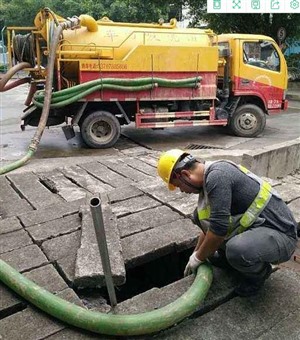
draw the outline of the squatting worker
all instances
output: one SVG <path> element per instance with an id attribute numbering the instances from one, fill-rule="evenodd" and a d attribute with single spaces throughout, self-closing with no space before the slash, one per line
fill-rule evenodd
<path id="1" fill-rule="evenodd" d="M 159 176 L 167 183 L 169 190 L 174 190 L 178 187 L 182 192 L 199 194 L 198 206 L 194 214 L 194 219 L 204 232 L 199 237 L 198 243 L 185 268 L 185 275 L 195 272 L 199 265 L 207 260 L 222 259 L 241 274 L 242 279 L 240 284 L 236 289 L 236 293 L 241 296 L 248 296 L 256 294 L 273 270 L 271 264 L 278 264 L 289 260 L 295 250 L 297 239 L 297 226 L 290 210 L 272 187 L 266 182 L 243 167 L 232 162 L 223 160 L 203 163 L 184 151 L 177 149 L 173 149 L 162 154 L 158 162 L 157 168 Z"/>

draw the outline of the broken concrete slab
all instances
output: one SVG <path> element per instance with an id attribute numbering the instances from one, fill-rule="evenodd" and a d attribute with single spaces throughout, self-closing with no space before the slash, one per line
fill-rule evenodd
<path id="1" fill-rule="evenodd" d="M 32 173 L 24 173 L 20 174 L 12 174 L 7 176 L 10 181 L 15 188 L 19 191 L 21 196 L 25 197 L 26 200 L 29 201 L 34 208 L 37 209 L 61 202 L 63 201 L 58 195 L 54 194 L 45 187 L 40 181 L 38 176 Z"/>
<path id="2" fill-rule="evenodd" d="M 54 192 L 60 196 L 66 201 L 69 202 L 80 199 L 85 198 L 88 191 L 82 188 L 75 184 L 67 178 L 62 173 L 57 170 L 52 170 L 54 171 L 43 173 L 38 174 L 42 183 L 51 191 Z"/>
<path id="3" fill-rule="evenodd" d="M 19 296 L 7 287 L 4 284 L 0 283 L 0 319 L 17 312 L 25 308 L 26 306 L 26 302 L 22 299 L 19 298 Z"/>
<path id="4" fill-rule="evenodd" d="M 54 238 L 43 242 L 41 247 L 43 251 L 49 259 L 51 261 L 55 261 L 62 258 L 66 257 L 71 254 L 76 254 L 78 249 L 80 246 L 80 239 L 81 231 L 76 231 L 69 234 Z"/>
<path id="5" fill-rule="evenodd" d="M 293 184 L 287 183 L 283 183 L 282 185 L 276 186 L 276 190 L 280 195 L 285 202 L 288 203 L 298 198 L 300 198 L 300 185 Z"/>
<path id="6" fill-rule="evenodd" d="M 137 212 L 151 208 L 161 205 L 161 203 L 147 196 L 143 195 L 144 196 L 134 197 L 124 201 L 117 202 L 111 205 L 112 210 L 115 215 L 119 218 L 122 216 L 136 212 Z"/>
<path id="7" fill-rule="evenodd" d="M 100 160 L 100 163 L 104 165 L 108 168 L 122 175 L 127 178 L 128 178 L 135 182 L 144 181 L 152 177 L 142 172 L 131 166 L 130 166 L 126 163 L 122 162 L 118 159 L 111 159 L 109 160 Z"/>
<path id="8" fill-rule="evenodd" d="M 0 257 L 2 260 L 6 262 L 15 269 L 21 272 L 26 271 L 39 267 L 48 263 L 48 261 L 46 257 L 37 245 L 28 245 L 28 246 L 17 249 L 7 253 L 1 254 Z"/>
<path id="9" fill-rule="evenodd" d="M 57 268 L 60 274 L 68 284 L 68 285 L 72 286 L 74 281 L 75 273 L 76 254 L 70 254 L 70 255 L 60 258 L 56 260 Z"/>
<path id="10" fill-rule="evenodd" d="M 134 186 L 130 185 L 128 186 L 122 187 L 122 190 L 118 189 L 114 189 L 110 192 L 107 193 L 109 201 L 111 204 L 131 198 L 143 195 L 143 192 Z"/>
<path id="11" fill-rule="evenodd" d="M 1 235 L 0 240 L 0 254 L 5 253 L 9 251 L 23 247 L 33 243 L 31 239 L 26 231 L 22 229 Z"/>
<path id="12" fill-rule="evenodd" d="M 83 207 L 81 212 L 82 218 L 82 224 L 81 245 L 77 252 L 77 256 L 76 260 L 74 284 L 78 287 L 82 288 L 87 287 L 100 287 L 105 285 L 105 278 L 95 231 L 91 212 L 88 206 Z M 112 212 L 111 207 L 107 203 L 102 203 L 101 207 L 108 251 L 113 281 L 115 285 L 122 285 L 125 281 L 125 267 L 123 258 L 119 232 L 116 219 Z"/>
<path id="13" fill-rule="evenodd" d="M 22 229 L 24 229 L 23 228 L 19 220 L 15 217 L 12 217 L 1 220 L 0 221 L 0 235 L 3 234 L 8 233 Z"/>
<path id="14" fill-rule="evenodd" d="M 133 181 L 121 175 L 116 172 L 109 169 L 103 165 L 97 162 L 90 162 L 92 163 L 80 164 L 80 167 L 87 171 L 87 172 L 100 180 L 105 183 L 115 188 L 129 185 L 134 182 Z"/>
<path id="15" fill-rule="evenodd" d="M 178 220 L 183 218 L 183 217 L 166 206 L 159 206 L 154 208 L 145 210 L 125 216 L 126 217 L 119 218 L 117 222 L 121 238 L 127 237 L 134 234 L 162 225 L 166 224 L 170 222 Z"/>
<path id="16" fill-rule="evenodd" d="M 85 189 L 91 193 L 106 193 L 113 189 L 113 187 L 109 185 L 102 182 L 89 174 L 84 170 L 78 166 L 73 166 L 71 167 L 66 167 L 59 169 L 63 174 L 66 178 L 70 179 L 72 182 Z"/>
<path id="17" fill-rule="evenodd" d="M 297 199 L 296 199 L 290 203 L 289 202 L 288 206 L 292 212 L 295 219 L 299 226 L 300 224 L 300 198 L 299 198 Z"/>
<path id="18" fill-rule="evenodd" d="M 163 332 L 156 337 L 159 339 L 202 339 L 219 340 L 221 333 L 223 339 L 230 339 L 234 340 L 247 339 L 259 339 L 263 336 L 267 339 L 273 339 L 272 335 L 274 327 L 278 330 L 277 339 L 296 339 L 298 338 L 286 338 L 285 327 L 281 329 L 279 326 L 284 323 L 287 318 L 293 323 L 289 324 L 293 334 L 297 334 L 299 329 L 298 320 L 289 318 L 292 314 L 299 313 L 300 305 L 299 287 L 300 283 L 300 277 L 297 273 L 287 270 L 281 269 L 273 274 L 266 282 L 264 286 L 257 296 L 246 298 L 235 297 L 226 303 L 200 317 L 193 319 L 184 321 L 177 326 Z"/>
<path id="19" fill-rule="evenodd" d="M 80 206 L 86 201 L 86 198 L 70 202 L 60 202 L 62 203 L 52 205 L 48 207 L 33 211 L 29 213 L 25 213 L 18 216 L 24 226 L 27 227 L 37 224 L 39 224 L 61 218 L 69 215 L 74 214 L 79 211 Z"/>
<path id="20" fill-rule="evenodd" d="M 127 268 L 131 268 L 151 261 L 157 258 L 171 253 L 175 251 L 179 252 L 192 247 L 195 246 L 199 233 L 199 228 L 192 223 L 189 219 L 183 219 L 178 221 L 173 222 L 124 238 L 121 240 L 122 244 L 123 254 Z"/>
<path id="21" fill-rule="evenodd" d="M 26 229 L 36 243 L 39 244 L 48 239 L 64 235 L 64 234 L 68 234 L 77 230 L 81 229 L 81 220 L 78 213 L 76 214 L 67 216 L 62 218 L 39 224 L 26 228 Z"/>

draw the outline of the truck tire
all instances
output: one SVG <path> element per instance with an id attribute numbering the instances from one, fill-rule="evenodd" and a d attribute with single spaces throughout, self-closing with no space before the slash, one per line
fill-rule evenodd
<path id="1" fill-rule="evenodd" d="M 264 129 L 266 124 L 266 115 L 261 108 L 255 105 L 251 104 L 246 104 L 237 108 L 237 110 L 233 114 L 229 122 L 229 126 L 231 130 L 236 136 L 245 137 L 255 137 L 261 133 Z"/>
<path id="2" fill-rule="evenodd" d="M 113 146 L 117 141 L 120 135 L 121 128 L 119 122 L 115 116 L 109 112 L 105 111 L 96 111 L 86 116 L 81 123 L 80 128 L 81 135 L 84 141 L 89 147 L 94 148 L 108 148 Z"/>

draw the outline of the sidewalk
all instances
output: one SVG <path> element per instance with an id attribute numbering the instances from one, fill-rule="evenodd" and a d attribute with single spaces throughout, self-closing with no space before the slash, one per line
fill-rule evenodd
<path id="1" fill-rule="evenodd" d="M 111 208 L 117 218 L 117 229 L 115 234 L 121 242 L 123 259 L 126 267 L 127 284 L 118 288 L 118 295 L 122 290 L 141 286 L 143 281 L 149 283 L 148 289 L 141 287 L 141 292 L 118 303 L 118 314 L 139 313 L 159 308 L 173 301 L 186 291 L 191 283 L 192 277 L 182 279 L 182 271 L 187 258 L 196 241 L 199 231 L 191 222 L 190 217 L 197 203 L 197 196 L 188 196 L 180 192 L 170 193 L 158 178 L 155 169 L 158 153 L 142 147 L 124 149 L 113 156 L 95 157 L 87 162 L 48 169 L 37 167 L 25 172 L 14 172 L 0 177 L 0 258 L 49 291 L 83 307 L 107 313 L 110 309 L 103 295 L 89 296 L 75 288 L 75 281 L 77 257 L 84 245 L 81 238 L 82 225 L 80 208 L 86 201 L 86 197 L 101 192 L 108 193 Z M 214 281 L 205 301 L 193 317 L 153 337 L 161 339 L 229 339 L 233 340 L 248 339 L 256 340 L 283 339 L 291 340 L 300 338 L 300 264 L 291 259 L 272 275 L 259 295 L 254 298 L 244 299 L 234 296 L 233 290 L 237 280 L 231 274 L 214 268 Z M 0 283 L 0 340 L 37 339 L 114 339 L 116 338 L 91 334 L 68 326 L 44 314 L 14 294 Z M 298 223 L 300 223 L 300 174 L 293 174 L 272 182 L 294 213 Z M 158 285 L 157 277 L 165 277 L 166 284 Z M 170 283 L 168 275 L 175 278 Z M 296 253 L 300 255 L 299 246 Z M 143 336 L 138 339 L 151 338 Z"/>

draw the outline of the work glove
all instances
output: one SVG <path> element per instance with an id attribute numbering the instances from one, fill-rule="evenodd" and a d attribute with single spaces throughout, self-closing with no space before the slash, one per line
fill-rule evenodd
<path id="1" fill-rule="evenodd" d="M 206 261 L 202 261 L 197 258 L 196 253 L 197 252 L 193 252 L 193 254 L 191 255 L 187 264 L 184 271 L 184 278 L 192 273 L 194 273 L 195 274 L 197 269 L 201 263 L 203 263 Z"/>

